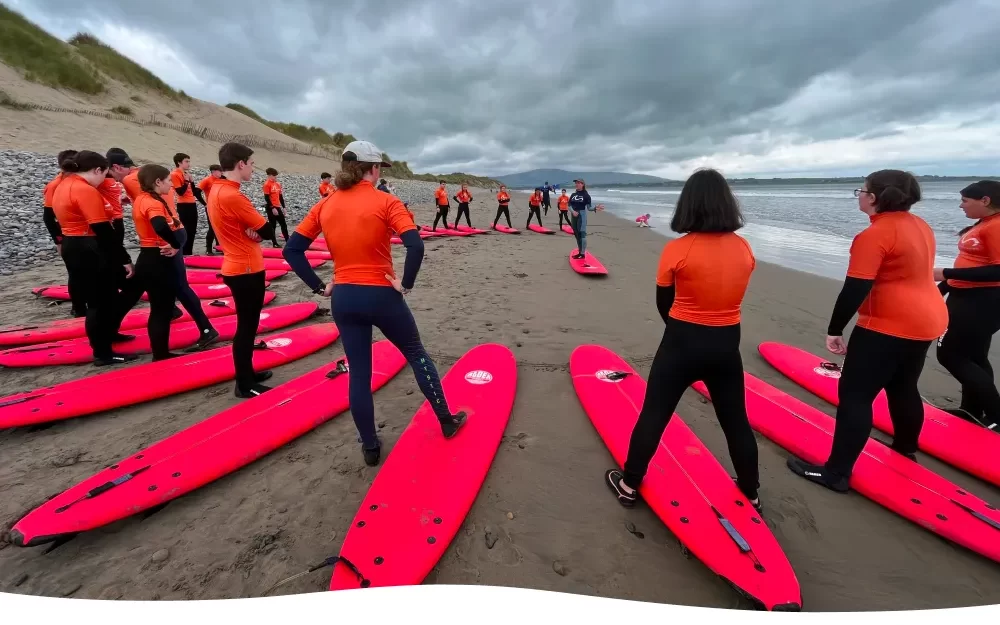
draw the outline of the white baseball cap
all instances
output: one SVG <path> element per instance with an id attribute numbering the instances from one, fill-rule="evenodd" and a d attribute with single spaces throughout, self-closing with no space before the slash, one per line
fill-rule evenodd
<path id="1" fill-rule="evenodd" d="M 348 144 L 344 149 L 342 155 L 342 161 L 357 161 L 365 163 L 377 163 L 384 167 L 391 167 L 392 163 L 384 161 L 382 151 L 371 142 L 363 141 L 355 141 Z"/>

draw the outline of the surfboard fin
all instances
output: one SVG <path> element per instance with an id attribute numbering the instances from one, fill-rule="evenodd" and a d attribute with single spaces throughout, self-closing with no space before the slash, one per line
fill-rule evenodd
<path id="1" fill-rule="evenodd" d="M 297 579 L 314 572 L 330 566 L 335 566 L 338 562 L 342 563 L 350 569 L 358 579 L 361 587 L 366 588 L 370 586 L 370 582 L 359 570 L 354 564 L 347 559 L 341 556 L 332 556 L 327 558 L 323 561 L 301 572 L 284 579 L 273 585 L 264 592 L 262 596 L 267 596 L 276 589 Z"/>

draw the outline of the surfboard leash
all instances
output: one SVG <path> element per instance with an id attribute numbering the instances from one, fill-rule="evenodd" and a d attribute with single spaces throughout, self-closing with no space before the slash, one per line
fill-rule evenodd
<path id="1" fill-rule="evenodd" d="M 360 571 L 357 566 L 342 556 L 332 556 L 319 563 L 310 567 L 303 571 L 278 582 L 266 590 L 262 596 L 267 596 L 276 589 L 297 579 L 329 566 L 335 566 L 338 562 L 345 564 L 357 578 L 361 587 L 365 588 L 369 587 L 371 583 Z"/>

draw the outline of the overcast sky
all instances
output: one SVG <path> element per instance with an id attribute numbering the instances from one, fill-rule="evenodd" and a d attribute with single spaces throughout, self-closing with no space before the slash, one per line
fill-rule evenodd
<path id="1" fill-rule="evenodd" d="M 862 175 L 880 167 L 902 167 L 928 174 L 983 174 L 1000 172 L 1000 0 L 465 0 L 245 0 L 238 13 L 224 11 L 241 3 L 151 2 L 131 0 L 4 0 L 46 29 L 64 39 L 83 29 L 146 66 L 172 86 L 209 102 L 242 102 L 269 119 L 315 125 L 367 139 L 419 171 L 501 174 L 539 167 L 628 171 L 682 179 L 698 166 L 717 166 L 727 175 Z"/>

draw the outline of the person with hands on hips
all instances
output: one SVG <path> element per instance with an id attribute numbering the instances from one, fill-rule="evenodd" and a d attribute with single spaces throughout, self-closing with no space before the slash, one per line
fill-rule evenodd
<path id="1" fill-rule="evenodd" d="M 869 175 L 860 189 L 855 190 L 860 210 L 868 216 L 871 224 L 853 239 L 846 279 L 832 314 L 825 347 L 834 354 L 846 356 L 838 386 L 838 404 L 832 450 L 824 465 L 813 465 L 791 458 L 787 465 L 796 474 L 839 493 L 847 492 L 853 469 L 868 440 L 873 422 L 873 402 L 884 389 L 894 433 L 891 449 L 914 460 L 924 416 L 923 403 L 917 386 L 931 342 L 943 333 L 948 324 L 948 311 L 934 281 L 935 239 L 929 224 L 909 211 L 922 198 L 918 182 L 909 172 L 882 169 Z M 860 316 L 848 342 L 843 341 L 843 331 L 856 312 Z"/>
<path id="2" fill-rule="evenodd" d="M 437 416 L 444 436 L 454 437 L 467 420 L 465 412 L 451 413 L 435 366 L 422 344 L 414 318 L 403 297 L 412 290 L 424 253 L 424 246 L 410 213 L 398 197 L 376 190 L 382 168 L 392 166 L 383 160 L 382 151 L 367 141 L 354 141 L 344 148 L 341 167 L 335 178 L 337 192 L 317 203 L 296 228 L 284 249 L 283 256 L 299 277 L 316 293 L 332 297 L 331 313 L 340 331 L 349 367 L 349 401 L 366 464 L 376 466 L 380 459 L 381 443 L 376 434 L 373 399 L 370 386 L 372 371 L 372 331 L 374 326 L 403 353 L 412 368 L 418 385 Z M 304 252 L 321 233 L 324 237 L 334 265 L 333 284 L 324 284 L 308 263 Z M 402 277 L 397 276 L 393 266 L 390 239 L 395 231 L 407 249 Z"/>

